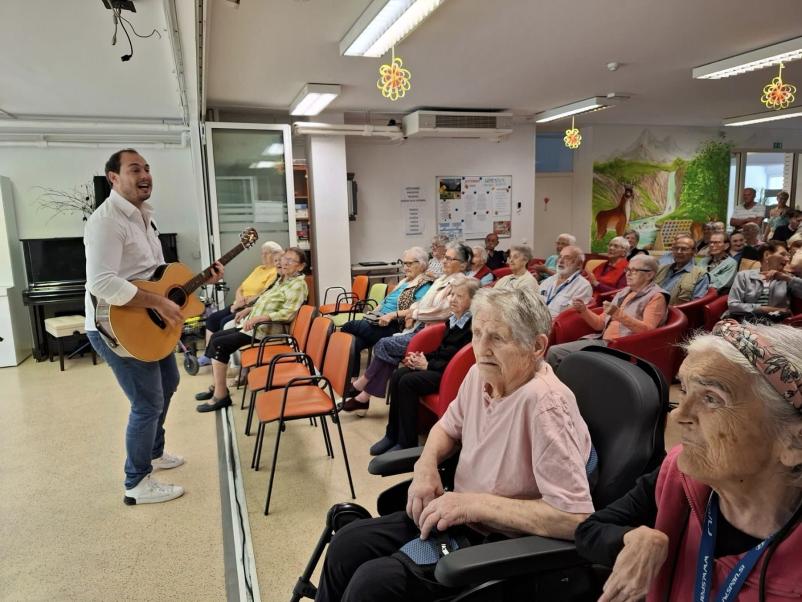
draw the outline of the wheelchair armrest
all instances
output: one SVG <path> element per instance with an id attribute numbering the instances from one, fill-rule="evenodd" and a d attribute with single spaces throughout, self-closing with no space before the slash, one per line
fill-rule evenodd
<path id="1" fill-rule="evenodd" d="M 413 472 L 414 466 L 424 447 L 420 447 L 410 448 L 389 452 L 387 452 L 372 459 L 368 467 L 368 473 L 379 476 L 389 476 Z"/>
<path id="2" fill-rule="evenodd" d="M 538 573 L 587 564 L 579 555 L 574 542 L 560 540 L 536 536 L 527 536 L 474 546 L 455 551 L 440 559 L 435 569 L 435 577 L 440 583 L 449 587 L 463 587 L 487 581 Z"/>

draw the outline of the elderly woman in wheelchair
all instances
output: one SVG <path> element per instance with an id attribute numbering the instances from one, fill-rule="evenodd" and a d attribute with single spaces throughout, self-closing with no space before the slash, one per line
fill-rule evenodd
<path id="1" fill-rule="evenodd" d="M 587 477 L 594 472 L 595 458 L 587 426 L 580 414 L 573 394 L 556 376 L 544 359 L 550 325 L 550 314 L 540 297 L 527 290 L 479 290 L 471 306 L 474 353 L 477 360 L 443 418 L 434 426 L 414 470 L 405 510 L 381 517 L 354 521 L 340 529 L 332 540 L 322 573 L 316 600 L 434 600 L 453 593 L 432 576 L 438 557 L 460 547 L 519 534 L 534 534 L 572 540 L 576 526 L 594 510 Z M 437 466 L 461 447 L 452 492 L 445 493 Z"/>

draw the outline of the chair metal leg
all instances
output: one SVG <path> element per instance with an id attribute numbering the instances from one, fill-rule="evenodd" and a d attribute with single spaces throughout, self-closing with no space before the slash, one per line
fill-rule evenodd
<path id="1" fill-rule="evenodd" d="M 344 460 L 351 492 L 352 496 L 352 500 L 356 498 L 355 492 L 351 475 L 343 434 L 340 421 L 336 411 L 333 411 L 332 416 L 332 421 L 336 423 L 338 429 L 342 452 L 343 452 Z"/>
<path id="2" fill-rule="evenodd" d="M 260 421 L 257 429 L 256 440 L 254 450 L 254 455 L 252 461 L 251 467 L 256 471 L 258 471 L 264 437 L 266 428 L 266 424 Z"/>
<path id="3" fill-rule="evenodd" d="M 270 476 L 268 486 L 267 496 L 264 513 L 265 515 L 269 515 L 269 507 L 272 494 L 272 489 L 277 461 L 281 433 L 285 423 L 280 419 L 276 436 L 276 441 L 274 451 Z"/>
<path id="4" fill-rule="evenodd" d="M 245 400 L 247 388 L 247 385 L 243 387 L 243 389 L 241 403 L 241 410 L 244 409 L 245 409 Z"/>
<path id="5" fill-rule="evenodd" d="M 323 435 L 325 445 L 327 454 L 328 457 L 333 458 L 333 451 L 330 436 L 326 422 L 324 416 L 321 416 L 321 431 Z"/>
<path id="6" fill-rule="evenodd" d="M 246 422 L 245 435 L 249 436 L 250 434 L 251 425 L 254 412 L 256 392 L 251 392 L 251 397 L 248 409 L 248 414 Z"/>

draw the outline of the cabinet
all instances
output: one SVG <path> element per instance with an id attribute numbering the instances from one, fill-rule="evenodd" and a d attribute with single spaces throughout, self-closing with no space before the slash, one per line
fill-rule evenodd
<path id="1" fill-rule="evenodd" d="M 293 173 L 295 205 L 296 234 L 298 247 L 305 250 L 311 250 L 311 211 L 309 193 L 307 165 L 304 163 L 298 163 L 293 166 Z"/>

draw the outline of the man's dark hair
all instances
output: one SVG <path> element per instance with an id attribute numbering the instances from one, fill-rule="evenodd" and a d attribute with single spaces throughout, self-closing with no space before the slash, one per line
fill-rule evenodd
<path id="1" fill-rule="evenodd" d="M 801 216 L 802 216 L 802 210 L 794 209 L 792 209 L 785 214 L 788 219 L 797 218 Z"/>
<path id="2" fill-rule="evenodd" d="M 106 162 L 104 172 L 110 185 L 111 181 L 108 177 L 108 173 L 111 172 L 118 174 L 120 173 L 121 162 L 121 158 L 124 153 L 131 153 L 140 154 L 134 148 L 127 148 L 115 152 Z"/>
<path id="3" fill-rule="evenodd" d="M 762 246 L 760 250 L 759 258 L 761 262 L 762 262 L 767 254 L 772 254 L 776 252 L 781 249 L 787 249 L 786 243 L 781 241 L 772 240 Z"/>

